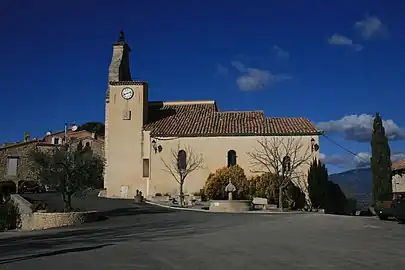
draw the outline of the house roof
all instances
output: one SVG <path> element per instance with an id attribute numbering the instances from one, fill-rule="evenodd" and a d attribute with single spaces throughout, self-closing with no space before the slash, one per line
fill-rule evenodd
<path id="1" fill-rule="evenodd" d="M 405 169 L 405 159 L 401 159 L 403 160 L 399 160 L 395 162 L 393 162 L 392 167 L 392 169 L 393 171 Z"/>
<path id="2" fill-rule="evenodd" d="M 87 137 L 91 136 L 92 132 L 85 130 L 80 130 L 72 131 L 70 128 L 67 133 L 69 137 L 79 137 L 80 134 L 80 137 Z M 54 132 L 48 135 L 45 135 L 43 139 L 44 139 L 55 136 L 61 135 L 63 136 L 65 131 L 57 131 L 59 132 Z M 98 135 L 96 137 L 97 140 L 104 140 L 104 136 Z"/>
<path id="3" fill-rule="evenodd" d="M 46 143 L 40 140 L 30 140 L 32 141 L 23 142 L 19 142 L 12 144 L 7 145 L 0 147 L 0 150 L 3 150 L 13 148 L 26 146 L 32 144 L 34 144 L 40 146 L 59 146 L 57 145 Z"/>
<path id="4" fill-rule="evenodd" d="M 230 111 L 220 112 L 217 107 L 215 101 L 182 101 L 178 102 L 149 102 L 148 118 L 149 122 L 144 126 L 144 130 L 151 131 L 151 136 L 174 137 L 217 136 L 238 136 L 271 135 L 317 135 L 321 134 L 307 118 L 299 117 L 266 117 L 263 111 Z"/>

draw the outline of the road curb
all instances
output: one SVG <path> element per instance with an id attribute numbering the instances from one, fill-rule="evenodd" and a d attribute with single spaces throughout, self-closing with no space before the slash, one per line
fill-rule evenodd
<path id="1" fill-rule="evenodd" d="M 298 211 L 294 211 L 276 212 L 268 211 L 270 212 L 263 211 L 257 210 L 259 211 L 252 211 L 232 212 L 221 212 L 205 210 L 201 209 L 187 208 L 176 207 L 164 205 L 157 203 L 145 200 L 144 203 L 168 209 L 170 209 L 182 211 L 190 211 L 207 213 L 211 213 L 232 214 L 262 214 L 269 215 L 276 214 L 274 215 L 293 214 L 314 214 L 310 212 Z"/>

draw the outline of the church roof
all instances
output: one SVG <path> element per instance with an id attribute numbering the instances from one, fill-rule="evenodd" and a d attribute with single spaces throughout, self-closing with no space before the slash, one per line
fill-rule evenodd
<path id="1" fill-rule="evenodd" d="M 405 169 L 405 159 L 403 159 L 392 163 L 392 170 L 395 171 L 401 170 Z"/>
<path id="2" fill-rule="evenodd" d="M 277 135 L 318 135 L 322 133 L 306 118 L 300 117 L 266 117 L 263 111 L 230 111 L 220 112 L 217 107 L 215 101 L 197 101 L 193 102 L 149 102 L 148 122 L 144 127 L 145 130 L 151 131 L 151 136 L 172 137 L 232 136 Z"/>

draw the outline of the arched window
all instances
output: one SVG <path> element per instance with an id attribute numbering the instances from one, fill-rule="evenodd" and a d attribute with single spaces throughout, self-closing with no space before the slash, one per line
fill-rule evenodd
<path id="1" fill-rule="evenodd" d="M 178 167 L 179 171 L 183 171 L 186 170 L 187 165 L 186 156 L 186 152 L 184 150 L 180 150 L 178 153 L 178 158 L 177 163 L 178 161 Z"/>
<path id="2" fill-rule="evenodd" d="M 229 150 L 227 156 L 227 165 L 228 167 L 233 166 L 237 164 L 237 159 L 236 152 L 233 150 Z"/>
<path id="3" fill-rule="evenodd" d="M 282 163 L 283 168 L 283 172 L 289 172 L 291 169 L 291 160 L 289 156 L 285 156 L 283 159 L 283 165 Z"/>

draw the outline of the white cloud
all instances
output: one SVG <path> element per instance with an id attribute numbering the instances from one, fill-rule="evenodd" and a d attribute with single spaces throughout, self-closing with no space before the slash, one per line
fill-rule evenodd
<path id="1" fill-rule="evenodd" d="M 217 64 L 216 69 L 216 74 L 223 75 L 227 75 L 229 71 L 228 67 L 223 66 L 225 65 Z"/>
<path id="2" fill-rule="evenodd" d="M 353 161 L 354 162 L 356 167 L 363 167 L 368 166 L 370 165 L 370 161 L 371 155 L 367 152 L 360 152 L 355 155 L 357 156 L 354 156 Z"/>
<path id="3" fill-rule="evenodd" d="M 322 153 L 320 153 L 319 156 L 321 161 L 325 159 L 326 157 L 326 155 Z"/>
<path id="4" fill-rule="evenodd" d="M 273 74 L 269 71 L 256 68 L 248 68 L 243 65 L 240 61 L 232 61 L 231 64 L 233 66 L 240 72 L 245 74 L 239 76 L 236 80 L 236 82 L 240 90 L 247 91 L 251 91 L 265 88 L 275 83 L 293 78 L 291 76 L 283 74 Z"/>
<path id="5" fill-rule="evenodd" d="M 238 71 L 243 72 L 247 71 L 246 70 L 245 67 L 243 63 L 239 61 L 231 61 L 231 65 L 235 67 Z"/>
<path id="6" fill-rule="evenodd" d="M 360 51 L 363 50 L 364 46 L 360 44 L 356 44 L 350 39 L 344 36 L 343 36 L 336 33 L 335 34 L 331 36 L 328 40 L 329 44 L 334 45 L 351 47 L 352 48 L 356 51 Z"/>
<path id="7" fill-rule="evenodd" d="M 341 155 L 334 154 L 332 155 L 327 155 L 323 154 L 320 156 L 321 160 L 324 164 L 333 165 L 346 168 L 355 168 L 366 167 L 370 165 L 370 154 L 367 152 L 360 152 L 355 155 L 354 157 L 353 154 L 348 153 Z"/>
<path id="8" fill-rule="evenodd" d="M 378 17 L 374 16 L 369 16 L 367 15 L 364 19 L 355 23 L 354 28 L 360 33 L 363 38 L 363 39 L 367 40 L 378 36 L 385 35 L 387 32 L 386 27 L 382 24 L 380 19 Z"/>
<path id="9" fill-rule="evenodd" d="M 391 161 L 394 162 L 400 160 L 405 159 L 405 153 L 401 151 L 393 151 L 391 154 Z"/>
<path id="10" fill-rule="evenodd" d="M 347 140 L 352 140 L 360 142 L 367 142 L 371 140 L 373 125 L 374 116 L 366 114 L 359 115 L 352 115 L 346 116 L 338 120 L 333 120 L 325 122 L 321 122 L 317 124 L 317 127 L 321 129 L 327 133 L 342 133 Z M 392 120 L 383 120 L 383 125 L 385 129 L 386 136 L 391 140 L 401 140 L 405 139 L 405 130 L 401 128 Z"/>
<path id="11" fill-rule="evenodd" d="M 351 154 L 347 153 L 348 154 L 338 155 L 334 154 L 329 156 L 322 154 L 320 155 L 322 163 L 326 164 L 344 167 L 348 169 L 355 168 L 369 167 L 371 163 L 371 154 L 368 152 L 358 152 L 355 157 Z M 394 151 L 391 155 L 391 161 L 394 162 L 405 158 L 405 152 L 399 151 Z"/>
<path id="12" fill-rule="evenodd" d="M 325 164 L 334 165 L 338 166 L 343 165 L 347 162 L 346 161 L 345 157 L 339 155 L 333 154 L 335 155 L 326 155 L 322 153 L 320 153 L 320 158 L 321 162 Z"/>
<path id="13" fill-rule="evenodd" d="M 286 51 L 282 49 L 276 45 L 275 44 L 272 48 L 272 49 L 278 58 L 284 60 L 288 60 L 290 56 L 289 52 Z"/>

